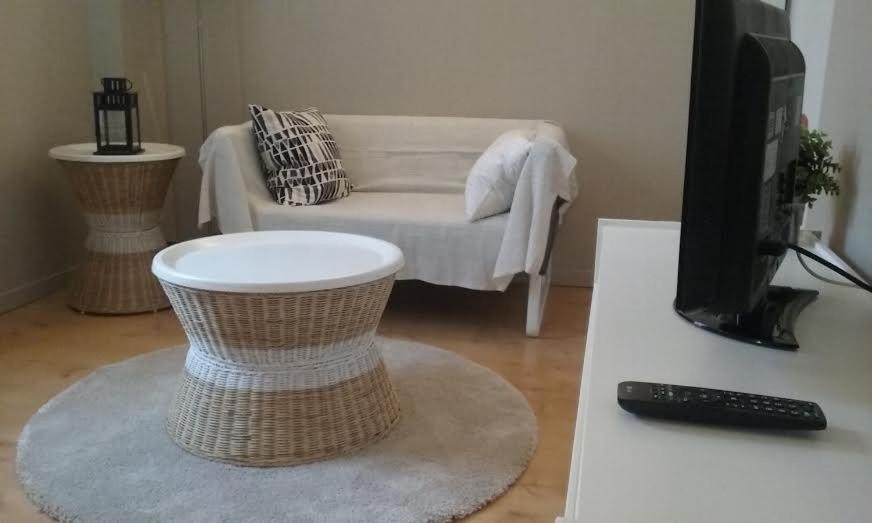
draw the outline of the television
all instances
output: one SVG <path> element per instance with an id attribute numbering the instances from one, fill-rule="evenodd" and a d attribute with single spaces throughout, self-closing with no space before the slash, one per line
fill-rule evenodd
<path id="1" fill-rule="evenodd" d="M 803 55 L 791 39 L 787 12 L 758 0 L 696 0 L 696 10 L 677 290 L 674 308 L 682 316 L 701 328 L 746 342 L 783 349 L 797 349 L 794 325 L 799 312 L 816 297 L 817 292 L 770 285 L 771 281 L 785 255 L 786 245 L 797 241 L 799 204 L 794 203 L 794 170 L 798 155 L 805 70 Z"/>

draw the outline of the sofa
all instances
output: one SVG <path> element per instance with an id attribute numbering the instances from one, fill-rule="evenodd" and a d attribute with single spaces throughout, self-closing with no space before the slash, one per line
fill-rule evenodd
<path id="1" fill-rule="evenodd" d="M 397 277 L 480 290 L 504 290 L 517 273 L 529 274 L 526 326 L 527 335 L 538 336 L 550 281 L 550 253 L 560 219 L 577 192 L 574 170 L 575 159 L 571 156 L 563 130 L 554 122 L 535 120 L 432 117 L 325 115 L 341 151 L 343 165 L 355 189 L 348 197 L 312 206 L 283 206 L 276 203 L 268 192 L 249 123 L 222 127 L 212 133 L 201 148 L 200 161 L 203 172 L 199 220 L 201 225 L 214 220 L 222 233 L 261 230 L 301 229 L 356 233 L 387 240 L 401 247 L 407 264 Z M 467 174 L 480 155 L 503 132 L 518 128 L 531 129 L 535 138 L 508 212 L 471 222 L 465 216 L 464 190 Z"/>

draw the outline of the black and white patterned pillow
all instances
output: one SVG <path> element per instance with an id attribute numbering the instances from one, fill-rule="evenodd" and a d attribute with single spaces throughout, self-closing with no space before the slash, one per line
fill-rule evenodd
<path id="1" fill-rule="evenodd" d="M 278 203 L 285 205 L 311 205 L 348 196 L 352 188 L 342 164 L 338 146 L 323 116 L 316 107 L 300 111 L 277 112 L 258 105 L 248 105 L 257 148 L 267 177 L 267 186 Z"/>

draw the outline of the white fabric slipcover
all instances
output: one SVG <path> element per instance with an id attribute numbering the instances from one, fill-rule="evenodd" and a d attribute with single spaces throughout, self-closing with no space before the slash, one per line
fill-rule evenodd
<path id="1" fill-rule="evenodd" d="M 199 219 L 201 225 L 216 217 L 219 229 L 225 233 L 258 230 L 324 230 L 368 235 L 394 243 L 402 249 L 407 263 L 397 277 L 482 290 L 504 290 L 515 274 L 523 272 L 539 273 L 545 258 L 555 201 L 571 202 L 577 194 L 574 166 L 562 129 L 552 122 L 529 120 L 386 116 L 325 115 L 340 147 L 344 165 L 355 189 L 349 197 L 314 206 L 294 207 L 276 205 L 266 189 L 249 124 L 222 127 L 213 132 L 200 149 L 200 162 L 203 172 Z M 471 223 L 466 220 L 463 189 L 470 169 L 482 152 L 504 131 L 521 128 L 535 129 L 534 143 L 518 184 L 510 211 Z"/>

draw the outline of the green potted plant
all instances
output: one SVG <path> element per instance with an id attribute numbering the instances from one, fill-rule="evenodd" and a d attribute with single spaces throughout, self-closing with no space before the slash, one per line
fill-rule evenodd
<path id="1" fill-rule="evenodd" d="M 832 154 L 832 142 L 825 133 L 819 130 L 810 130 L 805 125 L 801 129 L 800 148 L 795 173 L 795 204 L 802 207 L 798 211 L 800 221 L 807 205 L 810 209 L 821 193 L 828 195 L 839 195 L 839 186 L 836 176 L 841 170 L 840 164 L 834 161 Z"/>

